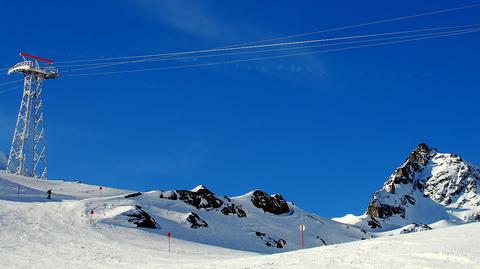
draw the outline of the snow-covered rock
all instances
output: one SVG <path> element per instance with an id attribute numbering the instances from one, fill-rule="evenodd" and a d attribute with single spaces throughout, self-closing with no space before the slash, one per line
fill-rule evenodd
<path id="1" fill-rule="evenodd" d="M 201 208 L 206 209 L 214 209 L 218 208 L 222 206 L 224 202 L 216 197 L 212 192 L 202 185 L 201 185 L 190 191 L 188 190 L 182 190 L 162 192 L 160 194 L 160 198 L 168 199 L 173 200 L 180 200 L 199 209 Z"/>
<path id="2" fill-rule="evenodd" d="M 427 231 L 432 229 L 429 225 L 423 224 L 418 224 L 414 223 L 416 224 L 411 224 L 404 227 L 402 229 L 400 232 L 401 234 L 405 234 L 415 232 L 423 231 Z"/>
<path id="3" fill-rule="evenodd" d="M 409 155 L 403 164 L 393 172 L 380 190 L 374 193 L 364 215 L 356 218 L 348 216 L 336 220 L 377 230 L 389 230 L 415 223 L 419 225 L 430 224 L 441 220 L 445 220 L 458 224 L 480 220 L 480 169 L 467 162 L 457 155 L 448 153 L 438 153 L 436 149 L 422 143 Z"/>
<path id="4" fill-rule="evenodd" d="M 143 210 L 142 210 L 141 206 L 136 205 L 133 209 L 123 213 L 123 215 L 124 215 L 128 217 L 128 221 L 136 225 L 137 227 L 146 228 L 156 229 L 157 227 L 156 221 L 148 214 Z"/>

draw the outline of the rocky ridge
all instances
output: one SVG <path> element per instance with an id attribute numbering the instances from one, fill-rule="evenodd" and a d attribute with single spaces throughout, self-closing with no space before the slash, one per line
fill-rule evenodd
<path id="1" fill-rule="evenodd" d="M 373 194 L 362 221 L 366 222 L 371 229 L 379 229 L 394 226 L 398 227 L 414 223 L 419 225 L 432 223 L 444 219 L 454 222 L 468 222 L 480 220 L 480 170 L 457 155 L 449 153 L 438 153 L 436 149 L 422 143 L 406 158 L 404 163 L 392 173 L 381 189 Z"/>

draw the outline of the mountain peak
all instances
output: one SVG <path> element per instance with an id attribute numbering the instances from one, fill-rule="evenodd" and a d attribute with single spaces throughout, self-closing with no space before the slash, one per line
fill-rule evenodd
<path id="1" fill-rule="evenodd" d="M 438 153 L 436 149 L 431 147 L 424 143 L 420 143 L 406 159 L 404 163 L 393 172 L 380 190 L 374 193 L 365 214 L 371 218 L 369 225 L 373 228 L 378 228 L 387 225 L 403 226 L 416 222 L 427 225 L 431 220 L 450 219 L 459 219 L 466 222 L 480 219 L 480 214 L 477 210 L 480 206 L 480 170 L 466 162 L 457 155 L 448 153 Z"/>
<path id="2" fill-rule="evenodd" d="M 190 191 L 194 192 L 198 192 L 200 190 L 206 190 L 210 191 L 206 186 L 202 185 L 199 185 L 197 186 L 193 189 Z"/>
<path id="3" fill-rule="evenodd" d="M 430 147 L 425 143 L 420 143 L 412 152 L 407 158 L 406 161 L 412 163 L 416 163 L 419 165 L 426 165 L 431 157 L 432 157 L 437 153 L 437 149 L 435 148 Z"/>
<path id="4" fill-rule="evenodd" d="M 419 144 L 415 150 L 415 151 L 424 152 L 428 152 L 433 148 L 430 148 L 427 144 L 422 142 L 422 143 Z"/>
<path id="5" fill-rule="evenodd" d="M 431 160 L 437 153 L 436 148 L 429 147 L 426 143 L 420 143 L 408 156 L 403 164 L 398 168 L 395 171 L 384 184 L 384 189 L 388 192 L 393 194 L 395 191 L 396 185 L 401 184 L 410 184 L 415 183 L 416 179 L 418 173 L 422 172 L 424 168 Z"/>

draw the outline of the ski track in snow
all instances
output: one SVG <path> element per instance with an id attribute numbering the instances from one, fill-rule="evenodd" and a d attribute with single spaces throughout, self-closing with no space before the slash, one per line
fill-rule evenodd
<path id="1" fill-rule="evenodd" d="M 410 234 L 389 236 L 374 239 L 327 246 L 271 255 L 262 255 L 255 253 L 234 250 L 176 239 L 172 240 L 172 251 L 168 253 L 168 238 L 164 235 L 165 231 L 154 233 L 146 229 L 115 225 L 112 223 L 97 221 L 90 222 L 88 213 L 91 207 L 101 204 L 104 199 L 115 199 L 116 195 L 122 197 L 131 191 L 104 188 L 103 198 L 99 198 L 97 192 L 98 186 L 58 181 L 42 181 L 18 177 L 7 177 L 0 173 L 0 268 L 179 268 L 227 268 L 231 269 L 288 268 L 471 268 L 480 268 L 480 249 L 477 244 L 480 240 L 480 223 L 469 224 Z M 54 184 L 58 190 L 51 201 L 45 202 L 46 191 Z M 18 183 L 22 185 L 22 192 L 20 198 L 16 195 Z"/>

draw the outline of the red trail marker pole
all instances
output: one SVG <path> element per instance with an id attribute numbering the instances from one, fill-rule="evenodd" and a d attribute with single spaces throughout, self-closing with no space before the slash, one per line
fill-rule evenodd
<path id="1" fill-rule="evenodd" d="M 300 224 L 299 228 L 301 233 L 301 249 L 304 249 L 304 236 L 305 226 L 304 224 Z"/>
<path id="2" fill-rule="evenodd" d="M 169 231 L 167 235 L 168 237 L 168 250 L 170 254 L 171 251 L 171 241 L 172 233 L 170 232 Z"/>

